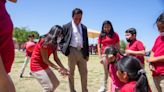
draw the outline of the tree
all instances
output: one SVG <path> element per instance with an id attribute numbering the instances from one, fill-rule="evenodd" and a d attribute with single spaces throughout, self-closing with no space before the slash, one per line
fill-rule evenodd
<path id="1" fill-rule="evenodd" d="M 126 45 L 127 43 L 123 40 L 121 40 L 120 43 L 120 49 L 122 53 L 125 53 Z"/>

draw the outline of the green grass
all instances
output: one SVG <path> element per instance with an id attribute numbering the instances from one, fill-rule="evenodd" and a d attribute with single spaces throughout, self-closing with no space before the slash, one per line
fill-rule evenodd
<path id="1" fill-rule="evenodd" d="M 16 91 L 19 92 L 42 92 L 42 89 L 40 85 L 37 81 L 37 80 L 30 76 L 29 73 L 29 65 L 27 66 L 25 71 L 24 78 L 19 78 L 20 70 L 21 72 L 21 67 L 22 67 L 25 54 L 26 53 L 22 52 L 16 51 L 15 59 L 14 63 L 12 67 L 12 70 L 10 74 L 16 88 Z M 100 81 L 102 80 L 103 76 L 103 68 L 101 64 L 99 63 L 99 59 L 97 55 L 90 55 L 90 60 L 88 62 L 88 88 L 89 92 L 97 92 L 100 86 Z M 60 84 L 58 88 L 57 88 L 55 92 L 69 92 L 68 78 L 66 77 L 61 76 L 58 72 L 53 69 L 51 70 L 53 70 L 55 74 L 58 78 L 60 82 Z M 77 67 L 76 66 L 75 75 L 75 87 L 77 92 L 81 92 L 81 85 L 80 78 Z M 60 52 L 58 55 L 61 61 L 67 69 L 67 57 L 63 56 Z M 147 67 L 147 63 L 146 66 L 146 71 L 149 71 L 148 73 L 148 77 L 150 81 L 150 85 L 152 89 L 153 86 L 152 77 L 151 78 L 149 69 Z M 53 61 L 53 59 L 51 56 L 50 60 Z"/>

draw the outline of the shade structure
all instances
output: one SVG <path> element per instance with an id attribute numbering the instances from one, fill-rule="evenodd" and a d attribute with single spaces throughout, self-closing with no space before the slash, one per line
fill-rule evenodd
<path id="1" fill-rule="evenodd" d="M 87 29 L 88 31 L 88 37 L 91 38 L 97 38 L 99 36 L 100 32 L 96 30 L 92 29 Z"/>

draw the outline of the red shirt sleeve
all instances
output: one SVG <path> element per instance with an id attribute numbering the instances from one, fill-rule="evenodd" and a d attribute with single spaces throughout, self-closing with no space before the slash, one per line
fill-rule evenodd
<path id="1" fill-rule="evenodd" d="M 116 33 L 115 32 L 116 37 L 116 41 L 117 43 L 120 42 L 120 39 L 118 34 Z"/>
<path id="2" fill-rule="evenodd" d="M 142 42 L 140 41 L 138 41 L 137 47 L 139 51 L 144 50 L 145 50 L 145 48 Z"/>
<path id="3" fill-rule="evenodd" d="M 39 42 L 39 48 L 41 48 L 48 49 L 48 45 L 41 45 L 44 43 L 45 39 L 41 38 Z"/>

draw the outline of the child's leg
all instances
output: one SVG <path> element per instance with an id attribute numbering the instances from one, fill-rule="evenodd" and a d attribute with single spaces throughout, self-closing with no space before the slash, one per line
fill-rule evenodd
<path id="1" fill-rule="evenodd" d="M 26 67 L 30 59 L 30 57 L 28 56 L 26 56 L 22 67 L 20 77 L 22 77 L 24 73 Z"/>
<path id="2" fill-rule="evenodd" d="M 103 57 L 102 60 L 103 63 L 102 63 L 104 70 L 103 68 L 104 72 L 104 76 L 101 87 L 98 92 L 102 92 L 107 90 L 107 85 L 108 77 L 109 75 L 108 76 L 108 71 L 107 67 L 108 69 L 106 62 L 106 57 Z"/>
<path id="3" fill-rule="evenodd" d="M 32 74 L 38 81 L 41 85 L 43 89 L 43 92 L 52 92 L 56 89 L 59 84 L 59 81 L 52 71 L 48 68 L 47 69 L 38 71 L 36 72 L 32 72 Z"/>
<path id="4" fill-rule="evenodd" d="M 104 86 L 107 91 L 107 86 L 108 78 L 109 74 L 108 76 L 108 67 L 106 62 L 106 58 L 103 60 L 104 64 L 103 62 L 104 70 Z"/>
<path id="5" fill-rule="evenodd" d="M 164 76 L 155 76 L 157 77 L 153 77 L 154 82 L 157 90 L 157 92 L 164 92 Z"/>
<path id="6" fill-rule="evenodd" d="M 108 79 L 108 87 L 107 85 L 108 89 L 107 92 L 112 92 L 112 81 L 110 76 Z"/>

